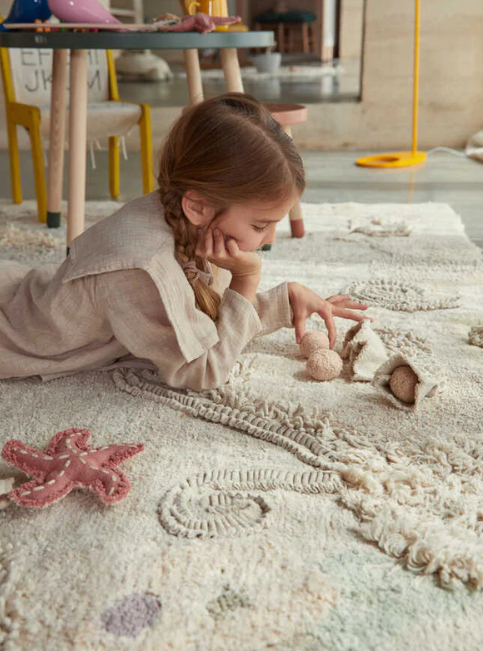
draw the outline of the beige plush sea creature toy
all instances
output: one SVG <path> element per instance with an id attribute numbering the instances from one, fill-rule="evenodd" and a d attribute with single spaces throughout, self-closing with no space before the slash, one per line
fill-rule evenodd
<path id="1" fill-rule="evenodd" d="M 376 371 L 389 357 L 386 347 L 377 333 L 372 330 L 369 320 L 364 320 L 353 327 L 347 332 L 341 353 L 341 358 L 349 360 L 349 365 L 352 381 L 372 381 Z"/>
<path id="2" fill-rule="evenodd" d="M 322 331 L 312 331 L 305 333 L 300 344 L 300 352 L 304 357 L 308 358 L 316 351 L 324 349 L 328 350 L 330 346 L 328 337 L 326 333 Z"/>
<path id="3" fill-rule="evenodd" d="M 322 331 L 310 331 L 304 335 L 300 344 L 300 350 L 302 355 L 308 359 L 307 364 L 307 370 L 312 377 L 320 381 L 329 381 L 337 377 L 341 372 L 343 365 L 342 358 L 334 351 L 330 350 L 330 346 L 329 339 L 326 333 Z"/>
<path id="4" fill-rule="evenodd" d="M 343 364 L 341 357 L 334 351 L 329 349 L 319 349 L 312 353 L 307 362 L 307 370 L 312 377 L 320 381 L 329 381 L 339 376 L 342 370 Z"/>
<path id="5" fill-rule="evenodd" d="M 399 366 L 392 374 L 389 380 L 389 386 L 393 394 L 401 401 L 408 404 L 414 404 L 416 397 L 416 387 L 418 383 L 418 377 L 411 367 L 407 366 Z"/>
<path id="6" fill-rule="evenodd" d="M 422 360 L 401 354 L 395 354 L 382 364 L 375 374 L 372 384 L 386 395 L 393 404 L 401 409 L 415 411 L 421 404 L 424 398 L 433 397 L 440 389 L 440 381 L 422 365 Z"/>

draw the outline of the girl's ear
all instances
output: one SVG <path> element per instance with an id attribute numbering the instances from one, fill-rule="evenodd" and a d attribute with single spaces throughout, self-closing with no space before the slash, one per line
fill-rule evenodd
<path id="1" fill-rule="evenodd" d="M 201 194 L 194 190 L 186 191 L 181 200 L 181 206 L 184 214 L 189 221 L 196 227 L 205 227 L 211 222 L 215 215 L 214 208 L 209 205 L 206 200 Z"/>

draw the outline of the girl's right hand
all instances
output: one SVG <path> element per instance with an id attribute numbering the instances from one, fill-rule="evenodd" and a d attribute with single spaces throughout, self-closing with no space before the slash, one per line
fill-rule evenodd
<path id="1" fill-rule="evenodd" d="M 299 345 L 305 333 L 306 319 L 316 312 L 324 320 L 328 331 L 330 350 L 335 346 L 337 334 L 334 317 L 339 317 L 360 322 L 369 318 L 353 310 L 368 310 L 368 305 L 352 300 L 351 295 L 337 295 L 324 299 L 308 287 L 296 282 L 288 282 L 288 288 L 289 298 L 293 314 L 293 324 L 295 328 L 296 341 Z"/>
<path id="2" fill-rule="evenodd" d="M 231 272 L 234 278 L 245 278 L 253 276 L 259 277 L 261 273 L 262 263 L 261 257 L 253 252 L 240 251 L 237 243 L 234 239 L 230 238 L 226 241 L 222 232 L 217 228 L 214 229 L 208 228 L 206 229 L 198 229 L 198 235 L 195 250 L 196 255 L 207 260 L 215 265 Z"/>

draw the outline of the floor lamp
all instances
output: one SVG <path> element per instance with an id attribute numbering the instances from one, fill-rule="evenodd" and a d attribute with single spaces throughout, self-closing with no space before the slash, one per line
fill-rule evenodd
<path id="1" fill-rule="evenodd" d="M 383 168 L 394 168 L 411 166 L 425 161 L 427 156 L 426 152 L 417 151 L 418 127 L 418 110 L 419 88 L 419 62 L 420 40 L 420 0 L 415 0 L 415 22 L 414 45 L 413 106 L 412 150 L 409 152 L 397 152 L 378 155 L 362 158 L 356 161 L 357 165 L 366 167 Z"/>

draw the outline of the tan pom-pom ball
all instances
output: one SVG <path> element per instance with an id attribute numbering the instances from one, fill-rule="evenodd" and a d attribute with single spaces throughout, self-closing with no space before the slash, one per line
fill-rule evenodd
<path id="1" fill-rule="evenodd" d="M 316 351 L 324 349 L 329 349 L 329 340 L 327 334 L 321 331 L 312 331 L 306 333 L 303 337 L 300 344 L 300 350 L 302 355 L 307 358 L 309 357 Z"/>
<path id="2" fill-rule="evenodd" d="M 410 404 L 414 403 L 416 399 L 416 386 L 418 382 L 418 378 L 414 371 L 408 366 L 400 366 L 394 370 L 390 378 L 389 383 L 390 388 L 393 394 L 403 402 Z"/>
<path id="3" fill-rule="evenodd" d="M 321 381 L 329 381 L 339 376 L 342 370 L 343 364 L 341 357 L 334 350 L 325 349 L 315 351 L 309 358 L 307 362 L 307 370 L 314 379 Z"/>

